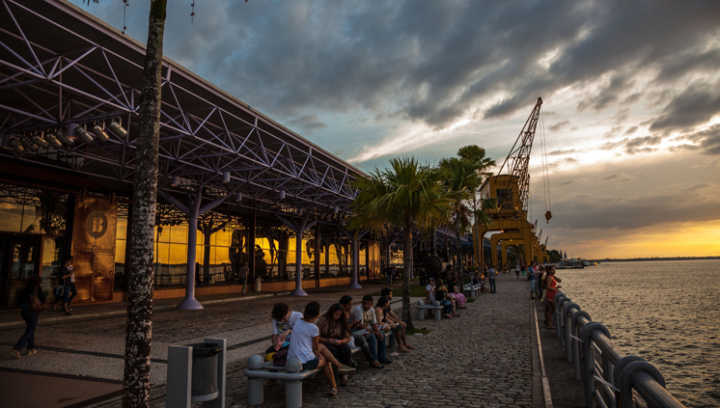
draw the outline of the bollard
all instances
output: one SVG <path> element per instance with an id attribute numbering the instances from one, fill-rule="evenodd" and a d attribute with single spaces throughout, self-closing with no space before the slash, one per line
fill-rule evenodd
<path id="1" fill-rule="evenodd" d="M 435 320 L 438 321 L 442 320 L 442 308 L 437 308 L 433 310 Z M 435 301 L 433 304 L 436 306 L 438 306 L 440 305 L 439 301 Z"/>
<path id="2" fill-rule="evenodd" d="M 416 320 L 425 320 L 425 310 L 421 307 L 425 304 L 424 303 L 422 300 L 418 300 L 417 302 L 416 315 Z"/>
<path id="3" fill-rule="evenodd" d="M 593 397 L 595 394 L 594 378 L 595 364 L 592 352 L 592 336 L 595 331 L 600 331 L 610 338 L 609 330 L 601 323 L 597 322 L 590 322 L 581 328 L 579 337 L 581 338 L 583 350 L 582 357 L 583 366 L 582 375 L 582 379 L 584 386 L 584 394 L 586 406 L 592 406 Z"/>
<path id="4" fill-rule="evenodd" d="M 248 406 L 257 406 L 263 404 L 264 400 L 264 391 L 263 387 L 264 383 L 264 379 L 258 378 L 248 378 Z M 252 370 L 258 370 L 262 368 L 264 361 L 263 357 L 257 354 L 251 356 L 248 360 L 248 368 Z"/>
<path id="5" fill-rule="evenodd" d="M 298 408 L 302 407 L 302 381 L 299 380 L 295 381 L 285 381 L 286 408 Z M 298 373 L 302 371 L 302 365 L 299 360 L 293 358 L 289 358 L 286 363 L 285 370 L 291 373 Z"/>

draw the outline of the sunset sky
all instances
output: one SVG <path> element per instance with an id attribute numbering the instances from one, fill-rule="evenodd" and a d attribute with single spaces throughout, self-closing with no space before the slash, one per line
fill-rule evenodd
<path id="1" fill-rule="evenodd" d="M 711 1 L 433 1 L 271 1 L 249 0 L 198 1 L 192 21 L 189 1 L 169 0 L 165 54 L 247 103 L 364 170 L 385 166 L 391 156 L 412 155 L 429 164 L 454 153 L 463 145 L 478 144 L 501 162 L 539 95 L 545 99 L 532 160 L 531 219 L 542 218 L 545 208 L 542 160 L 547 157 L 551 205 L 554 217 L 549 225 L 538 222 L 550 236 L 549 247 L 566 250 L 570 256 L 608 257 L 720 255 L 720 1 Z M 148 2 L 131 0 L 127 13 L 128 35 L 145 42 Z M 73 1 L 116 27 L 123 27 L 123 9 L 121 1 L 107 0 L 95 4 Z"/>

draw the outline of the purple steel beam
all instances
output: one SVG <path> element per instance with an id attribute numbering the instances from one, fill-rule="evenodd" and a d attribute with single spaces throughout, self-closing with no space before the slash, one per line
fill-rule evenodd
<path id="1" fill-rule="evenodd" d="M 342 194 L 345 189 L 337 189 L 337 183 L 333 174 L 335 169 L 330 165 L 322 160 L 319 160 L 315 157 L 311 157 L 312 153 L 312 146 L 310 146 L 307 152 L 300 150 L 299 151 L 306 155 L 303 164 L 303 170 L 309 162 L 312 168 L 316 167 L 316 161 L 326 165 L 325 173 L 322 180 L 318 183 L 317 171 L 315 171 L 315 177 L 310 177 L 309 172 L 305 173 L 301 171 L 287 171 L 287 176 L 297 179 L 300 181 L 310 182 L 311 184 L 322 188 L 322 184 L 326 180 L 326 176 L 330 173 L 335 185 L 334 188 L 329 188 L 330 191 Z M 54 80 L 52 84 L 59 85 L 60 91 L 64 88 L 68 90 L 94 100 L 98 100 L 102 104 L 108 105 L 117 109 L 127 110 L 127 97 L 124 93 L 124 85 L 119 81 L 111 64 L 107 57 L 107 52 L 132 64 L 132 61 L 128 60 L 123 57 L 108 51 L 102 47 L 102 52 L 103 58 L 112 75 L 112 81 L 119 87 L 126 106 L 117 106 L 108 100 L 107 98 L 103 99 L 70 85 Z M 261 152 L 266 160 L 262 160 L 253 150 L 248 149 L 248 152 L 252 153 L 258 160 L 259 164 L 267 165 L 267 149 L 265 148 L 265 144 L 260 134 L 265 135 L 275 139 L 280 140 L 276 135 L 271 134 L 266 131 L 253 126 L 247 135 L 242 140 L 242 144 L 240 149 L 234 149 L 234 142 L 228 146 L 222 146 L 236 152 L 236 154 L 240 152 L 250 139 L 254 133 L 257 137 L 257 143 L 261 148 Z M 196 133 L 202 129 L 211 134 L 214 132 L 209 131 L 209 127 L 205 126 L 212 116 L 212 112 L 217 111 L 222 123 L 222 127 L 228 136 L 234 136 L 229 130 L 225 119 L 225 115 L 229 115 L 242 122 L 247 123 L 244 119 L 236 116 L 229 112 L 224 112 L 223 110 L 216 107 L 212 107 L 211 114 L 205 117 L 196 130 Z M 86 51 L 81 57 L 77 58 L 71 63 L 77 65 L 75 69 L 80 71 L 85 76 L 89 79 L 92 79 L 88 73 L 83 69 L 80 68 L 81 64 L 81 60 L 90 54 L 97 48 L 91 48 L 90 51 Z M 179 105 L 179 101 L 176 94 L 175 88 L 183 91 L 197 98 L 194 94 L 171 83 L 171 92 L 176 103 Z M 118 99 L 119 95 L 116 96 L 107 92 L 107 90 L 96 81 L 92 80 L 93 83 L 100 88 L 116 102 L 118 102 L 123 105 L 123 102 Z M 290 166 L 295 167 L 297 162 L 293 160 L 291 150 L 286 150 L 288 154 Z M 287 170 L 291 169 L 282 161 L 278 159 L 282 156 L 276 155 L 277 159 L 274 160 Z M 187 125 L 189 125 L 188 116 L 180 106 L 180 112 Z M 171 81 L 172 65 L 168 65 L 167 78 Z M 277 129 L 277 126 L 270 122 L 264 122 L 270 126 L 286 134 L 283 129 Z M 259 120 L 258 119 L 255 113 L 246 109 L 244 110 L 253 114 L 255 126 Z M 182 129 L 176 129 L 164 122 L 165 127 L 175 130 L 183 134 Z M 20 67 L 16 67 L 29 75 L 33 75 L 34 73 L 30 71 L 24 70 Z M 344 178 L 347 178 L 348 170 L 347 167 L 344 172 Z M 289 147 L 286 142 L 280 145 L 284 147 Z M 130 104 L 130 110 L 134 112 L 133 104 Z M 134 99 L 134 91 L 131 94 L 131 99 Z M 204 166 L 211 167 L 207 163 L 203 163 Z M 58 60 L 57 60 L 53 70 L 57 67 Z M 13 66 L 14 64 L 9 63 L 5 65 Z M 234 137 L 231 137 L 227 140 L 232 141 Z M 286 171 L 279 171 L 281 175 Z M 32 10 L 27 10 L 32 13 L 35 14 Z M 298 149 L 294 145 L 292 149 Z M 277 172 L 280 169 L 272 169 Z M 93 74 L 100 75 L 96 72 L 93 72 Z M 8 3 L 4 2 L 6 8 Z M 200 139 L 201 142 L 207 142 L 201 139 Z M 213 143 L 212 143 L 215 147 L 219 147 Z M 86 39 L 85 40 L 91 43 L 93 43 Z M 63 70 L 68 68 L 67 65 Z M 70 32 L 69 30 L 65 29 L 66 31 Z M 307 177 L 300 177 L 304 175 Z M 17 5 L 14 1 L 13 4 Z M 204 98 L 198 98 L 202 100 Z M 255 161 L 250 158 L 251 161 Z M 72 33 L 77 36 L 79 35 Z"/>

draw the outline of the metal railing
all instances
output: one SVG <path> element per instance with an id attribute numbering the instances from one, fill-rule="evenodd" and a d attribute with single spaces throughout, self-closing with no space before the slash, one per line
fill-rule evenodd
<path id="1" fill-rule="evenodd" d="M 658 369 L 644 359 L 634 355 L 622 356 L 614 346 L 608 329 L 601 323 L 592 321 L 590 315 L 563 293 L 559 291 L 555 297 L 555 312 L 553 316 L 558 337 L 567 354 L 568 361 L 574 365 L 577 379 L 583 382 L 585 402 L 586 407 L 620 408 L 641 407 L 680 408 L 685 406 L 674 398 L 665 387 L 665 381 Z"/>

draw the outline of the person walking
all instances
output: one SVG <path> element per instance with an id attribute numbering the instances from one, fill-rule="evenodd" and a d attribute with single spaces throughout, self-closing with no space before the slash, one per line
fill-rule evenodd
<path id="1" fill-rule="evenodd" d="M 65 262 L 62 269 L 61 278 L 64 287 L 63 296 L 63 308 L 66 315 L 71 315 L 71 304 L 73 299 L 77 293 L 77 289 L 75 283 L 75 275 L 72 257 L 68 257 Z"/>
<path id="2" fill-rule="evenodd" d="M 20 295 L 20 301 L 21 315 L 26 325 L 25 331 L 13 348 L 11 352 L 12 356 L 19 359 L 21 357 L 23 349 L 27 348 L 27 355 L 30 356 L 37 353 L 37 349 L 34 341 L 35 331 L 37 327 L 40 312 L 43 310 L 46 297 L 40 286 L 40 277 L 31 278 L 27 286 Z"/>
<path id="3" fill-rule="evenodd" d="M 496 277 L 497 273 L 495 269 L 491 266 L 488 270 L 488 277 L 490 289 L 490 293 L 492 294 L 496 293 Z"/>

